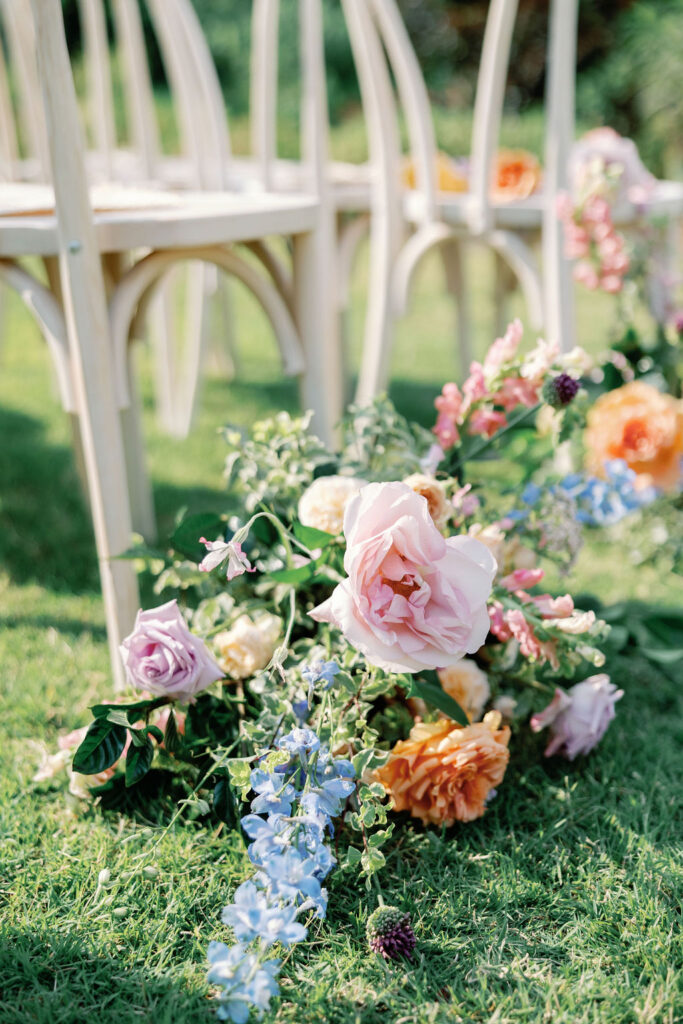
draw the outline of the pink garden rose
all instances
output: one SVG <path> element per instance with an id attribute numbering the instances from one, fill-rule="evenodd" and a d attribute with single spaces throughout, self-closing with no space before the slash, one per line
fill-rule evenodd
<path id="1" fill-rule="evenodd" d="M 367 484 L 347 507 L 343 524 L 347 544 L 344 565 L 349 577 L 337 586 L 329 599 L 310 613 L 315 620 L 330 622 L 339 628 L 351 644 L 367 656 L 369 662 L 387 670 L 412 672 L 448 667 L 468 653 L 474 653 L 482 646 L 490 627 L 486 605 L 497 566 L 494 558 L 484 544 L 466 536 L 444 539 L 430 516 L 427 500 L 401 482 Z"/>
<path id="2" fill-rule="evenodd" d="M 190 632 L 174 599 L 157 608 L 138 612 L 133 632 L 119 646 L 129 683 L 138 689 L 186 703 L 224 675 L 210 655 L 203 641 Z"/>
<path id="3" fill-rule="evenodd" d="M 572 761 L 579 754 L 586 754 L 598 744 L 615 714 L 614 705 L 623 695 L 623 690 L 617 690 L 607 674 L 602 673 L 590 677 L 570 689 L 569 694 L 557 687 L 553 700 L 543 711 L 533 716 L 530 723 L 533 731 L 537 732 L 547 726 L 551 728 L 551 739 L 545 751 L 547 757 L 558 753 Z"/>

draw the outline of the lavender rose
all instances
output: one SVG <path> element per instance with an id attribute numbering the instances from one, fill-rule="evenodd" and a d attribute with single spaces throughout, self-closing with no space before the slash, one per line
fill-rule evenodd
<path id="1" fill-rule="evenodd" d="M 533 731 L 537 732 L 547 726 L 551 728 L 551 739 L 545 751 L 545 757 L 558 753 L 572 761 L 579 754 L 586 754 L 596 746 L 603 736 L 609 724 L 615 716 L 614 705 L 623 695 L 623 690 L 617 690 L 607 674 L 602 673 L 590 677 L 571 688 L 568 694 L 558 687 L 551 703 L 541 712 L 533 716 L 530 723 Z"/>
<path id="2" fill-rule="evenodd" d="M 119 646 L 129 683 L 139 689 L 186 703 L 218 679 L 223 677 L 223 673 L 210 655 L 204 643 L 190 632 L 174 599 L 157 608 L 138 612 L 133 632 Z"/>

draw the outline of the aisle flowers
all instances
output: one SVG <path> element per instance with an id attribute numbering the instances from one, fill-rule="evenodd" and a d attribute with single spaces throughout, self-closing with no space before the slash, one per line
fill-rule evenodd
<path id="1" fill-rule="evenodd" d="M 220 916 L 233 938 L 209 946 L 210 975 L 221 1017 L 239 1024 L 267 1009 L 279 990 L 280 952 L 302 942 L 327 914 L 327 883 L 334 871 L 375 880 L 377 906 L 368 923 L 369 947 L 389 961 L 419 955 L 419 939 L 403 907 L 384 907 L 379 880 L 397 823 L 412 818 L 417 826 L 461 827 L 482 817 L 504 787 L 508 764 L 517 757 L 515 738 L 533 711 L 532 727 L 551 726 L 553 752 L 570 759 L 596 745 L 606 728 L 619 695 L 592 672 L 605 663 L 601 647 L 609 629 L 593 610 L 577 607 L 571 595 L 544 590 L 545 562 L 566 568 L 581 544 L 572 498 L 560 489 L 522 516 L 507 515 L 514 485 L 481 472 L 481 465 L 518 445 L 550 445 L 535 429 L 539 414 L 548 409 L 566 436 L 583 424 L 585 353 L 562 354 L 543 340 L 521 355 L 522 327 L 516 320 L 460 386 L 449 382 L 437 398 L 433 431 L 405 420 L 385 398 L 351 410 L 341 426 L 340 450 L 330 453 L 310 432 L 307 419 L 281 415 L 255 425 L 250 438 L 228 429 L 226 473 L 237 511 L 187 516 L 176 526 L 169 552 L 136 551 L 156 576 L 155 591 L 171 600 L 141 613 L 121 648 L 134 701 L 99 704 L 74 756 L 73 771 L 103 780 L 93 792 L 105 808 L 125 799 L 155 799 L 144 786 L 151 772 L 174 779 L 180 790 L 175 813 L 218 819 L 245 835 L 252 871 Z M 560 678 L 574 685 L 559 698 L 555 692 Z"/>

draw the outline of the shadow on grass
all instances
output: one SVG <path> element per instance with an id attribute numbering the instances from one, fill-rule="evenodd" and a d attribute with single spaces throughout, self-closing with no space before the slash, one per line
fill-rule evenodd
<path id="1" fill-rule="evenodd" d="M 144 970 L 130 966 L 109 953 L 93 949 L 88 938 L 77 933 L 62 936 L 51 931 L 7 930 L 0 931 L 0 977 L 2 981 L 2 1006 L 0 1016 L 4 1024 L 79 1024 L 85 1021 L 115 1021 L 120 1024 L 154 1020 L 158 1024 L 201 1024 L 212 1020 L 204 989 L 193 990 L 166 976 L 155 976 Z"/>
<path id="2" fill-rule="evenodd" d="M 59 593 L 79 594 L 98 593 L 100 588 L 92 527 L 71 450 L 66 446 L 49 444 L 42 421 L 17 412 L 0 409 L 0 478 L 2 485 L 0 496 L 0 566 L 16 584 L 37 583 Z M 227 504 L 225 492 L 218 488 L 196 487 L 181 488 L 161 482 L 154 493 L 159 523 L 159 543 L 163 546 L 172 532 L 176 513 L 183 507 L 190 512 L 212 509 L 223 510 Z M 78 624 L 67 620 L 59 626 L 67 631 L 82 631 Z M 46 624 L 57 625 L 52 619 Z"/>

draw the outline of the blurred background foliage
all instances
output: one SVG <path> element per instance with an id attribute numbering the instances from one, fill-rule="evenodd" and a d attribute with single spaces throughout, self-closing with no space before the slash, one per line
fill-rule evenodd
<path id="1" fill-rule="evenodd" d="M 581 0 L 578 51 L 577 122 L 582 126 L 609 124 L 635 139 L 648 166 L 659 175 L 680 176 L 683 163 L 683 106 L 680 102 L 683 86 L 683 0 Z M 447 125 L 446 113 L 465 115 L 471 108 L 489 0 L 398 0 L 435 102 L 437 124 Z M 238 121 L 249 112 L 250 0 L 193 0 L 216 61 L 231 116 Z M 548 0 L 520 0 L 511 61 L 506 102 L 510 115 L 529 113 L 542 102 L 545 77 L 545 54 Z M 360 99 L 340 0 L 323 0 L 330 117 L 335 126 L 356 113 Z M 298 97 L 297 0 L 282 0 L 280 38 L 281 119 L 296 119 Z M 78 0 L 63 0 L 70 39 L 79 48 Z M 154 80 L 161 90 L 164 86 L 163 65 L 149 32 Z M 454 156 L 467 149 L 468 138 L 450 137 L 447 128 L 442 145 L 452 145 Z"/>

